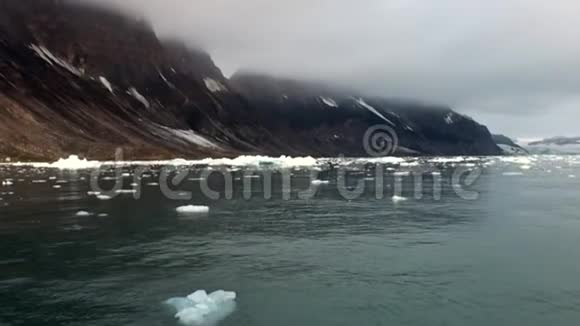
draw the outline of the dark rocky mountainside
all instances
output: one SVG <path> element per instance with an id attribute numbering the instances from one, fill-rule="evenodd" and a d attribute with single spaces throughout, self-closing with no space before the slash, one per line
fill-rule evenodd
<path id="1" fill-rule="evenodd" d="M 0 8 L 0 156 L 20 160 L 52 160 L 72 154 L 79 154 L 94 159 L 112 159 L 116 148 L 123 148 L 126 159 L 192 158 L 234 156 L 245 154 L 335 156 L 365 156 L 363 137 L 368 128 L 377 124 L 388 124 L 397 134 L 400 146 L 395 154 L 446 155 L 489 155 L 501 153 L 486 127 L 448 108 L 406 103 L 379 98 L 364 97 L 352 92 L 305 82 L 288 81 L 254 74 L 238 74 L 230 80 L 226 79 L 204 51 L 187 47 L 176 41 L 159 39 L 147 23 L 103 9 L 72 4 L 61 0 L 1 0 Z"/>
<path id="2" fill-rule="evenodd" d="M 493 138 L 497 145 L 502 149 L 505 154 L 510 155 L 525 155 L 529 154 L 528 150 L 527 150 L 516 143 L 515 141 L 508 137 L 504 135 L 493 135 Z"/>

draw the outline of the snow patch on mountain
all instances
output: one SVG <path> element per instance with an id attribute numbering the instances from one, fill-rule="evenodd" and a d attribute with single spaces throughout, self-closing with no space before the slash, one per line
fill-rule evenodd
<path id="1" fill-rule="evenodd" d="M 83 74 L 83 71 L 73 66 L 66 61 L 58 57 L 51 52 L 46 48 L 44 46 L 31 44 L 29 47 L 41 58 L 52 66 L 57 65 L 65 69 L 75 75 L 80 76 Z"/>
<path id="2" fill-rule="evenodd" d="M 137 89 L 133 87 L 131 87 L 128 91 L 128 93 L 132 96 L 138 101 L 143 104 L 146 108 L 148 108 L 150 107 L 150 103 L 149 102 L 143 95 L 139 93 Z"/>
<path id="3" fill-rule="evenodd" d="M 446 123 L 447 124 L 449 125 L 454 123 L 455 122 L 453 118 L 455 113 L 451 112 L 447 114 L 444 119 Z"/>
<path id="4" fill-rule="evenodd" d="M 368 110 L 389 124 L 394 127 L 395 125 L 392 121 L 388 119 L 383 115 L 379 112 L 373 107 L 365 102 L 362 98 L 355 98 L 355 101 L 362 107 Z"/>
<path id="5" fill-rule="evenodd" d="M 321 96 L 320 99 L 324 104 L 330 107 L 337 108 L 338 108 L 338 105 L 336 101 L 331 98 Z"/>
<path id="6" fill-rule="evenodd" d="M 211 78 L 204 78 L 204 82 L 206 87 L 210 92 L 215 93 L 221 92 L 225 92 L 228 90 L 227 87 L 220 82 L 215 80 Z"/>
<path id="7" fill-rule="evenodd" d="M 203 147 L 208 148 L 221 149 L 221 147 L 213 142 L 202 136 L 192 130 L 180 129 L 175 129 L 162 126 L 158 127 L 168 134 L 168 136 L 172 136 L 176 137 L 180 140 L 189 143 L 197 145 Z"/>
<path id="8" fill-rule="evenodd" d="M 110 91 L 108 92 L 114 93 L 111 83 L 104 77 L 100 75 L 99 80 L 106 89 Z"/>

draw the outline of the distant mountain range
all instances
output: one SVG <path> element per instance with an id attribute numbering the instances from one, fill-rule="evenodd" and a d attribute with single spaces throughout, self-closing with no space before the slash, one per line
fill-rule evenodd
<path id="1" fill-rule="evenodd" d="M 558 155 L 565 154 L 580 154 L 580 137 L 553 137 L 540 140 L 518 140 L 519 144 L 533 154 L 554 154 Z"/>
<path id="2" fill-rule="evenodd" d="M 288 80 L 255 73 L 240 73 L 226 79 L 205 51 L 188 47 L 177 41 L 159 39 L 147 22 L 103 9 L 56 0 L 5 0 L 0 3 L 0 104 L 2 111 L 0 122 L 0 158 L 9 157 L 15 160 L 55 160 L 75 153 L 93 159 L 112 159 L 116 148 L 124 149 L 125 159 L 228 157 L 246 154 L 310 156 L 368 156 L 363 143 L 365 132 L 375 125 L 387 125 L 399 137 L 395 155 L 497 155 L 502 153 L 486 127 L 469 118 L 446 107 L 365 96 L 353 91 L 316 83 Z"/>

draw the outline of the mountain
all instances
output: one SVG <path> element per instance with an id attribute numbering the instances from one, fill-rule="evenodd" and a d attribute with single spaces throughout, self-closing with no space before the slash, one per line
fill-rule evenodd
<path id="1" fill-rule="evenodd" d="M 528 150 L 527 150 L 519 145 L 512 139 L 504 135 L 492 135 L 494 141 L 502 150 L 506 155 L 525 155 L 529 154 Z"/>
<path id="2" fill-rule="evenodd" d="M 542 140 L 531 142 L 528 144 L 529 146 L 548 145 L 564 146 L 569 145 L 580 145 L 580 137 L 552 137 L 554 138 L 549 138 Z"/>
<path id="3" fill-rule="evenodd" d="M 575 155 L 580 154 L 580 137 L 555 137 L 539 140 L 525 141 L 521 141 L 523 147 L 524 147 L 530 152 L 534 154 L 542 154 L 565 155 Z"/>
<path id="4" fill-rule="evenodd" d="M 293 81 L 252 73 L 239 73 L 227 80 L 205 51 L 174 40 L 160 40 L 147 22 L 98 7 L 77 4 L 61 0 L 5 0 L 0 3 L 0 105 L 4 110 L 0 122 L 0 156 L 20 160 L 54 160 L 74 153 L 94 159 L 112 159 L 117 148 L 122 148 L 126 159 L 229 157 L 245 154 L 334 156 L 367 156 L 363 140 L 368 129 L 375 125 L 387 125 L 396 135 L 399 143 L 394 155 L 492 155 L 501 153 L 486 127 L 448 108 L 360 95 L 353 91 L 305 81 Z"/>

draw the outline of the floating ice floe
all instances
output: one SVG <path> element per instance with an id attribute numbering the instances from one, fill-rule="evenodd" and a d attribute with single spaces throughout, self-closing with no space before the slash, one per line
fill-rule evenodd
<path id="1" fill-rule="evenodd" d="M 236 293 L 227 291 L 219 290 L 208 295 L 205 290 L 199 290 L 186 297 L 180 297 L 168 299 L 165 304 L 174 308 L 176 312 L 175 316 L 182 324 L 190 326 L 211 326 L 216 324 L 234 312 L 236 305 Z"/>
<path id="2" fill-rule="evenodd" d="M 32 180 L 31 183 L 34 184 L 42 184 L 47 183 L 47 180 Z"/>
<path id="3" fill-rule="evenodd" d="M 327 185 L 331 182 L 327 180 L 312 180 L 311 183 L 313 185 Z"/>
<path id="4" fill-rule="evenodd" d="M 513 156 L 509 157 L 500 157 L 499 160 L 506 163 L 518 164 L 526 166 L 528 166 L 532 165 L 535 161 L 536 160 L 532 158 L 527 156 Z"/>
<path id="5" fill-rule="evenodd" d="M 11 186 L 13 185 L 13 181 L 9 180 L 3 180 L 2 182 L 2 186 Z"/>
<path id="6" fill-rule="evenodd" d="M 121 189 L 114 191 L 118 194 L 133 194 L 137 192 L 137 190 L 133 189 Z"/>
<path id="7" fill-rule="evenodd" d="M 176 212 L 181 215 L 201 214 L 205 214 L 209 213 L 209 207 L 207 206 L 203 206 L 189 205 L 187 206 L 183 206 L 176 208 Z"/>
<path id="8" fill-rule="evenodd" d="M 86 211 L 78 211 L 75 215 L 78 217 L 84 217 L 91 216 L 91 213 L 90 213 Z"/>
<path id="9" fill-rule="evenodd" d="M 433 163 L 444 163 L 442 164 L 449 163 L 460 163 L 465 162 L 472 159 L 473 158 L 461 156 L 456 156 L 458 157 L 437 157 L 428 159 L 428 162 Z"/>
<path id="10" fill-rule="evenodd" d="M 521 176 L 524 174 L 521 172 L 503 172 L 502 175 L 507 176 Z"/>
<path id="11" fill-rule="evenodd" d="M 53 185 L 53 187 L 51 188 L 56 189 L 60 189 L 63 187 L 60 185 Z"/>
<path id="12" fill-rule="evenodd" d="M 225 166 L 248 167 L 252 167 L 271 166 L 283 168 L 300 167 L 311 167 L 317 165 L 317 160 L 312 157 L 294 157 L 282 156 L 277 158 L 265 156 L 242 156 L 232 159 L 225 158 L 223 159 L 207 159 L 191 162 L 195 165 Z"/>
<path id="13" fill-rule="evenodd" d="M 71 155 L 65 159 L 62 158 L 57 161 L 53 163 L 48 164 L 44 167 L 63 169 L 64 170 L 76 170 L 83 169 L 98 168 L 102 164 L 97 161 L 89 161 L 86 159 L 81 159 L 76 155 Z"/>
<path id="14" fill-rule="evenodd" d="M 103 201 L 107 201 L 112 199 L 112 197 L 107 195 L 97 195 L 96 198 Z"/>
<path id="15" fill-rule="evenodd" d="M 395 196 L 392 197 L 392 201 L 395 203 L 402 202 L 402 201 L 406 201 L 407 199 L 407 198 L 400 196 L 395 195 Z"/>
<path id="16" fill-rule="evenodd" d="M 30 162 L 0 163 L 0 166 L 26 166 L 38 168 L 50 168 L 70 170 L 98 168 L 102 166 L 151 166 L 156 165 L 179 166 L 221 166 L 244 167 L 257 167 L 293 168 L 314 167 L 320 163 L 313 157 L 295 157 L 283 156 L 279 157 L 257 156 L 241 156 L 233 159 L 229 158 L 222 158 L 218 159 L 210 158 L 199 160 L 187 160 L 183 159 L 163 160 L 139 161 L 89 161 L 85 159 L 81 159 L 76 155 L 72 155 L 68 158 L 53 163 L 39 162 Z M 104 177 L 103 180 L 116 180 L 116 177 Z M 54 180 L 57 178 L 51 177 L 50 180 Z"/>

